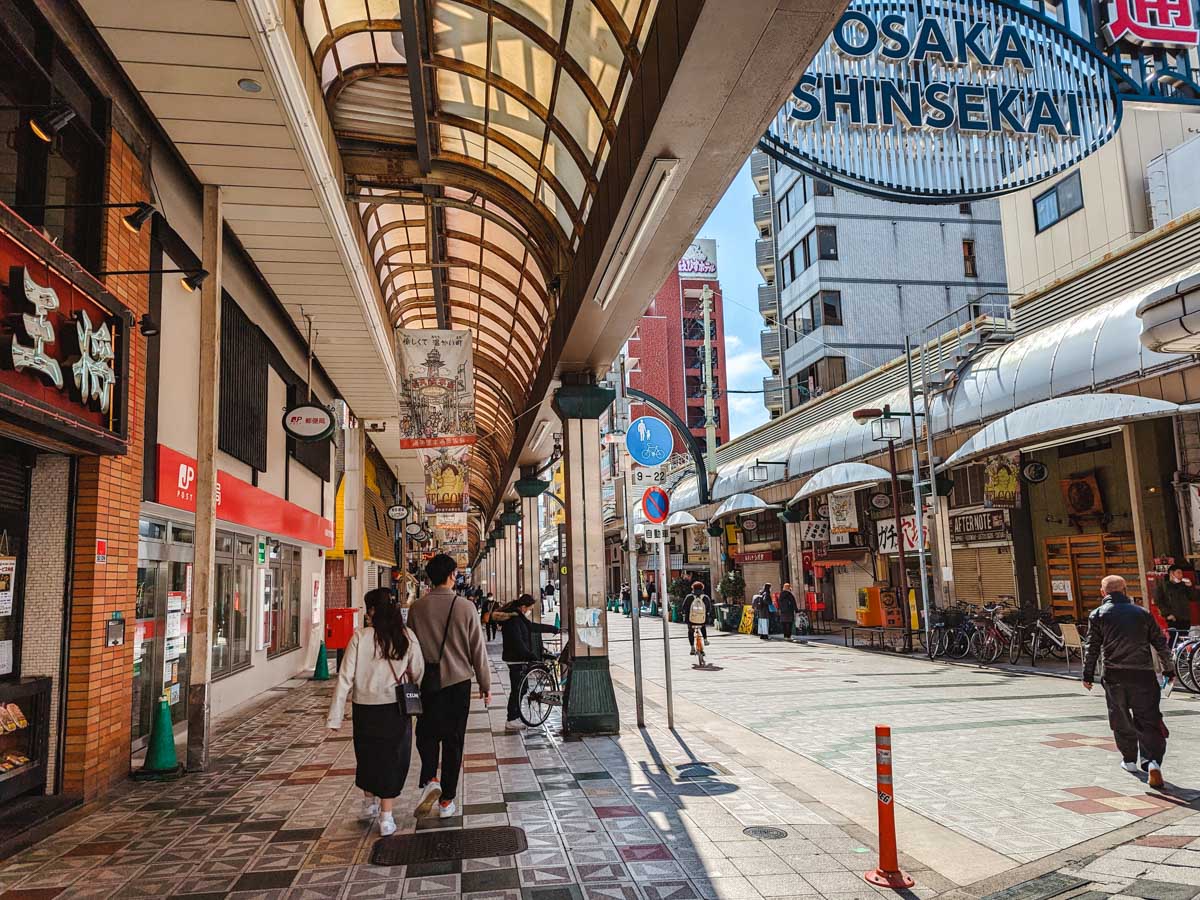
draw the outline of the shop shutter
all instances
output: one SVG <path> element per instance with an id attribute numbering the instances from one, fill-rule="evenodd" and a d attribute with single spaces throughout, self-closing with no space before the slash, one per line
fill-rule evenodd
<path id="1" fill-rule="evenodd" d="M 831 608 L 827 605 L 827 615 L 831 613 L 839 619 L 852 622 L 856 621 L 858 594 L 859 588 L 872 586 L 875 582 L 873 574 L 864 563 L 834 570 L 834 603 Z"/>
<path id="2" fill-rule="evenodd" d="M 773 595 L 781 589 L 782 579 L 782 569 L 780 561 L 768 561 L 743 564 L 742 570 L 746 585 L 747 599 L 752 598 L 761 590 L 764 583 L 770 583 Z"/>
<path id="3" fill-rule="evenodd" d="M 953 581 L 954 600 L 980 605 L 983 600 L 983 587 L 981 581 L 977 550 L 970 548 L 953 548 L 952 553 Z"/>
<path id="4" fill-rule="evenodd" d="M 0 510 L 12 513 L 22 513 L 25 509 L 28 485 L 26 468 L 20 454 L 5 452 L 5 446 L 0 442 Z"/>
<path id="5" fill-rule="evenodd" d="M 1015 599 L 1004 602 L 1015 603 L 1016 591 L 1011 546 L 1004 545 L 996 547 L 974 548 L 953 548 L 952 555 L 955 599 L 978 605 L 1010 597 Z"/>

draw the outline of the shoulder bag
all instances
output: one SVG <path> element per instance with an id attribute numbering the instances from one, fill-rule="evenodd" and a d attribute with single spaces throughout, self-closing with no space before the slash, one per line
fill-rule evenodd
<path id="1" fill-rule="evenodd" d="M 419 687 L 413 683 L 406 668 L 405 679 L 397 678 L 392 660 L 388 659 L 388 664 L 393 676 L 396 680 L 395 689 L 397 705 L 402 715 L 411 716 L 421 716 L 423 712 L 423 704 Z"/>
<path id="2" fill-rule="evenodd" d="M 423 694 L 432 694 L 441 690 L 442 684 L 440 666 L 443 656 L 454 606 L 455 598 L 452 597 L 446 621 L 442 640 L 437 661 L 426 660 L 425 670 L 420 687 Z"/>

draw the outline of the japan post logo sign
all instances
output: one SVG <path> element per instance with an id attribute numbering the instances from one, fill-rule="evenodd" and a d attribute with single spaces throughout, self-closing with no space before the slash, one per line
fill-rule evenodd
<path id="1" fill-rule="evenodd" d="M 1104 30 L 1108 41 L 1112 44 L 1122 41 L 1128 41 L 1139 45 L 1184 48 L 1196 46 L 1200 38 L 1200 32 L 1197 28 L 1193 0 L 1113 0 L 1106 5 L 1107 20 Z"/>

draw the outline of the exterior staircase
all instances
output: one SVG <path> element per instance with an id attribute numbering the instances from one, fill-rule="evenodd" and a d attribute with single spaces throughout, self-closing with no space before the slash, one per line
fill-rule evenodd
<path id="1" fill-rule="evenodd" d="M 921 369 L 924 388 L 930 396 L 953 389 L 961 375 L 975 359 L 1012 341 L 1015 336 L 1008 296 L 984 295 L 948 313 L 925 328 L 922 337 Z"/>

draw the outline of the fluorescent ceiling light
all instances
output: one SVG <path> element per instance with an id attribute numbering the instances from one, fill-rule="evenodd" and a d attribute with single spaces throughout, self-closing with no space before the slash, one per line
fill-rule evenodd
<path id="1" fill-rule="evenodd" d="M 613 251 L 606 264 L 594 298 L 602 309 L 606 309 L 617 294 L 634 260 L 643 252 L 645 239 L 657 225 L 665 211 L 664 202 L 677 167 L 680 160 L 672 158 L 655 158 L 652 163 L 624 222 L 620 224 L 619 236 Z"/>

